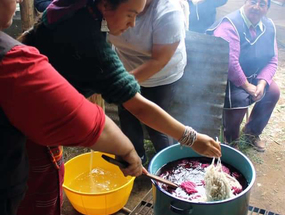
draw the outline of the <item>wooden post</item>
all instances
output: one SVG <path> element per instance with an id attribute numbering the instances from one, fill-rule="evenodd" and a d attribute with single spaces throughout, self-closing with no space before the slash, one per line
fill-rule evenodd
<path id="1" fill-rule="evenodd" d="M 34 23 L 35 17 L 34 0 L 25 0 L 20 4 L 20 8 L 22 24 L 22 31 L 25 31 L 29 29 Z"/>
<path id="2" fill-rule="evenodd" d="M 105 106 L 104 101 L 100 94 L 94 94 L 87 99 L 92 102 L 93 103 L 94 103 L 100 106 L 105 112 Z"/>

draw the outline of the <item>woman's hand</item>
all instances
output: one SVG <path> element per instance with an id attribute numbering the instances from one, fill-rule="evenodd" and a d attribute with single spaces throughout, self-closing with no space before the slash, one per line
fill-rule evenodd
<path id="1" fill-rule="evenodd" d="M 257 88 L 256 86 L 252 84 L 247 81 L 246 82 L 243 86 L 242 84 L 242 87 L 243 89 L 252 96 L 252 98 L 256 97 L 256 88 Z"/>
<path id="2" fill-rule="evenodd" d="M 126 168 L 121 168 L 121 170 L 126 177 L 127 175 L 134 176 L 138 176 L 142 174 L 142 165 L 140 157 L 137 154 L 134 148 L 129 152 L 129 153 L 124 156 L 121 156 L 122 159 L 129 163 L 129 166 Z"/>
<path id="3" fill-rule="evenodd" d="M 91 147 L 91 149 L 112 154 L 122 158 L 124 160 L 130 164 L 127 168 L 123 168 L 121 169 L 125 176 L 129 175 L 134 176 L 138 176 L 142 174 L 142 166 L 140 157 L 137 154 L 132 143 L 130 141 L 122 132 L 118 126 L 107 116 L 105 116 L 105 125 L 103 130 L 96 143 L 94 143 Z"/>
<path id="4" fill-rule="evenodd" d="M 262 97 L 264 95 L 264 91 L 267 84 L 268 83 L 264 80 L 259 80 L 257 87 L 256 85 L 256 90 L 255 94 L 253 98 L 254 101 L 259 101 Z"/>
<path id="5" fill-rule="evenodd" d="M 204 156 L 211 157 L 221 157 L 221 148 L 220 143 L 215 141 L 215 140 L 208 136 L 203 134 L 197 133 L 197 138 L 192 147 L 193 150 L 198 153 Z"/>

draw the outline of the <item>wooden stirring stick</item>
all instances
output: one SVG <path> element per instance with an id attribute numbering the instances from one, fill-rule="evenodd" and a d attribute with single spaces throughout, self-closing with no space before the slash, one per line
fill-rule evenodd
<path id="1" fill-rule="evenodd" d="M 177 187 L 178 189 L 178 185 L 168 180 L 162 178 L 158 176 L 154 175 L 150 173 L 143 167 L 142 166 L 143 170 L 143 174 L 144 174 L 148 177 L 156 181 L 160 182 L 169 186 L 176 189 Z"/>
<path id="2" fill-rule="evenodd" d="M 178 189 L 178 185 L 168 180 L 162 178 L 158 176 L 154 175 L 150 173 L 142 166 L 143 172 L 147 177 L 159 182 L 160 182 L 169 186 L 176 189 L 177 187 Z M 125 161 L 118 160 L 108 156 L 104 154 L 103 153 L 102 158 L 111 163 L 120 167 L 121 168 L 127 168 L 129 164 Z"/>

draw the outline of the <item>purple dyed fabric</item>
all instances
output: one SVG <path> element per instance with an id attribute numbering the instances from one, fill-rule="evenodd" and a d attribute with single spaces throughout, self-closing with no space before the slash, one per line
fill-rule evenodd
<path id="1" fill-rule="evenodd" d="M 66 19 L 71 16 L 78 10 L 86 6 L 88 0 L 54 0 L 47 8 L 44 12 L 43 16 L 45 20 L 44 21 L 45 25 L 50 26 L 48 25 L 53 25 L 62 20 Z"/>
<path id="2" fill-rule="evenodd" d="M 194 182 L 188 181 L 184 181 L 186 182 L 182 182 L 181 185 L 180 185 L 183 190 L 185 190 L 186 193 L 190 195 L 194 193 L 195 193 L 199 192 L 195 189 L 196 185 Z"/>

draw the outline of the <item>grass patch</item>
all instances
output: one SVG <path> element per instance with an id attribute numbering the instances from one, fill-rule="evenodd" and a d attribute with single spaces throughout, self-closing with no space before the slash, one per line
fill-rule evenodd
<path id="1" fill-rule="evenodd" d="M 256 151 L 250 144 L 246 141 L 245 136 L 244 134 L 241 134 L 238 142 L 235 141 L 229 144 L 232 147 L 237 149 L 245 155 L 254 163 L 258 164 L 262 164 L 263 163 L 263 159 L 261 157 L 261 153 Z"/>
<path id="2" fill-rule="evenodd" d="M 150 160 L 153 158 L 156 153 L 156 152 L 153 145 L 152 141 L 147 139 L 144 139 L 144 146 L 147 158 L 147 162 L 143 165 L 146 167 L 148 167 Z"/>
<path id="3" fill-rule="evenodd" d="M 228 144 L 231 146 L 237 149 L 245 155 L 254 163 L 259 164 L 263 164 L 264 161 L 263 160 L 261 156 L 263 154 L 253 149 L 253 148 L 246 140 L 245 136 L 241 130 L 240 136 L 238 142 L 234 141 L 235 142 Z M 248 116 L 246 117 L 244 117 L 243 121 L 240 126 L 240 128 L 243 128 L 245 126 L 246 122 Z M 248 110 L 248 114 L 250 114 L 252 110 L 253 106 L 254 105 L 251 105 Z"/>

